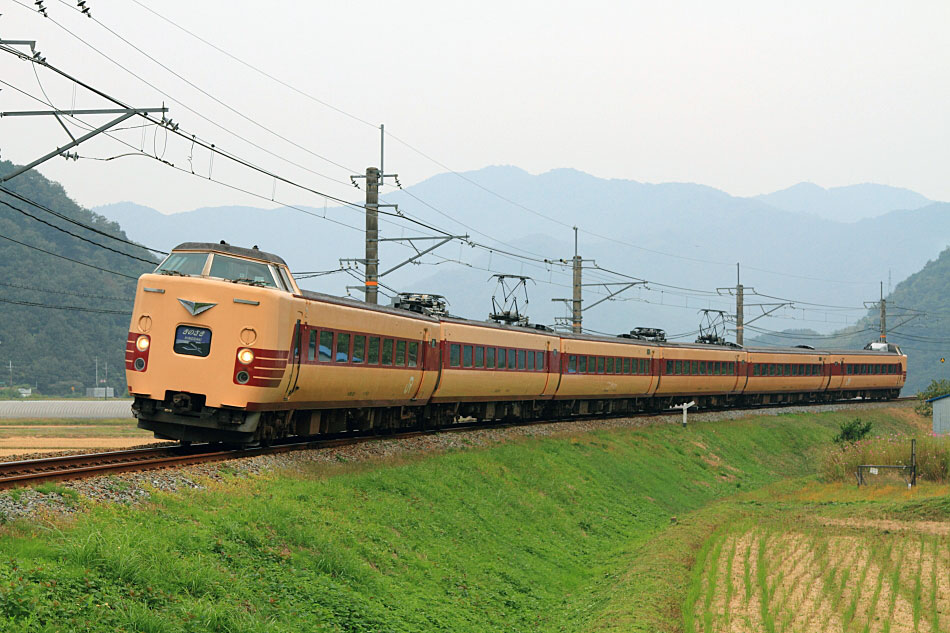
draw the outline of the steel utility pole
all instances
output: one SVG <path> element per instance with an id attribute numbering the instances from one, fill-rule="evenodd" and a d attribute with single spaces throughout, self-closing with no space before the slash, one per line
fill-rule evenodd
<path id="1" fill-rule="evenodd" d="M 880 300 L 880 341 L 886 343 L 886 301 L 883 296 L 883 281 L 881 281 Z"/>
<path id="2" fill-rule="evenodd" d="M 864 304 L 866 308 L 871 309 L 876 307 L 879 308 L 880 319 L 879 330 L 879 341 L 883 343 L 887 343 L 886 334 L 886 300 L 883 295 L 883 280 L 880 283 L 880 298 L 878 302 L 865 302 Z"/>
<path id="3" fill-rule="evenodd" d="M 378 236 L 378 195 L 380 171 L 374 167 L 368 167 L 366 171 L 366 197 L 365 262 L 365 302 L 372 304 L 378 304 L 378 249 L 379 245 Z"/>
<path id="4" fill-rule="evenodd" d="M 737 276 L 736 299 L 736 343 L 742 347 L 744 344 L 744 307 L 743 286 L 740 281 L 740 265 L 737 261 Z"/>
<path id="5" fill-rule="evenodd" d="M 578 227 L 573 227 L 575 235 L 575 254 L 572 261 L 573 265 L 573 284 L 572 307 L 572 329 L 573 333 L 582 333 L 582 259 L 578 253 Z"/>

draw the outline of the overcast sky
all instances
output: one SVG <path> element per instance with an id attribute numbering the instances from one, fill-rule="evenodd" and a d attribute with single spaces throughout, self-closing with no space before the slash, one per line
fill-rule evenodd
<path id="1" fill-rule="evenodd" d="M 77 14 L 74 1 L 44 0 L 50 20 L 35 13 L 32 0 L 0 0 L 0 38 L 34 39 L 49 62 L 129 104 L 143 108 L 166 104 L 179 128 L 311 188 L 354 200 L 363 195 L 347 185 L 349 175 L 379 163 L 379 122 L 395 136 L 457 172 L 498 164 L 513 164 L 535 173 L 568 166 L 599 176 L 651 182 L 686 181 L 714 186 L 736 195 L 756 195 L 808 180 L 827 187 L 873 181 L 913 189 L 932 199 L 950 200 L 948 171 L 950 80 L 950 2 L 929 2 L 550 2 L 337 2 L 189 0 L 139 1 L 164 17 L 330 105 L 326 107 L 265 78 L 184 33 L 131 0 L 86 0 L 98 22 Z M 225 204 L 274 205 L 269 200 L 321 206 L 322 199 L 236 167 L 150 127 L 117 132 L 131 147 L 103 137 L 79 147 L 80 156 L 102 158 L 144 149 L 190 172 L 176 172 L 150 158 L 132 155 L 108 161 L 54 159 L 40 169 L 87 207 L 127 199 L 168 212 Z M 0 118 L 0 156 L 22 164 L 63 144 L 66 135 L 53 118 Z M 446 169 L 392 138 L 387 138 L 385 166 L 407 186 Z M 56 107 L 100 108 L 109 104 L 39 67 L 41 85 Z M 0 79 L 41 98 L 42 94 L 30 64 L 0 53 Z M 247 120 L 202 94 L 134 50 L 103 27 L 107 27 L 243 115 Z M 0 111 L 44 107 L 1 85 Z M 191 175 L 191 170 L 250 190 L 261 197 L 240 193 Z M 155 85 L 150 88 L 108 60 L 116 61 Z M 305 148 L 294 147 L 250 121 L 266 127 Z M 104 57 L 56 25 L 55 21 L 102 52 Z M 247 139 L 239 139 L 201 116 Z M 98 125 L 104 117 L 84 117 Z"/>

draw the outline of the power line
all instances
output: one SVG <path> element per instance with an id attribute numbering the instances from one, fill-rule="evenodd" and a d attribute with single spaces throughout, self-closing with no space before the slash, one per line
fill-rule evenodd
<path id="1" fill-rule="evenodd" d="M 128 302 L 132 300 L 132 297 L 118 297 L 74 292 L 63 290 L 57 290 L 37 287 L 0 281 L 0 286 L 53 294 L 73 296 L 85 298 L 117 301 Z"/>
<path id="2" fill-rule="evenodd" d="M 38 307 L 46 309 L 51 309 L 86 312 L 105 314 L 111 314 L 131 316 L 132 312 L 106 309 L 88 308 L 77 306 L 72 306 L 52 305 L 34 302 L 19 301 L 0 298 L 0 302 L 10 304 L 31 307 Z"/>
<path id="3" fill-rule="evenodd" d="M 137 0 L 132 0 L 135 4 L 179 30 L 242 65 L 302 96 L 364 125 L 376 129 L 376 125 L 362 118 L 323 100 L 273 75 L 200 36 L 166 16 L 146 6 Z M 514 200 L 491 189 L 457 171 L 389 131 L 389 136 L 412 151 L 456 176 L 511 205 L 522 209 L 537 216 L 570 229 L 571 225 Z M 587 234 L 643 251 L 698 263 L 732 266 L 732 263 L 690 257 L 649 248 L 584 229 L 580 229 Z M 822 282 L 861 285 L 872 283 L 846 280 L 838 280 L 798 275 L 751 266 L 747 266 L 748 269 L 769 274 Z M 101 26 L 179 78 L 211 98 L 215 98 L 156 60 L 98 20 L 93 18 Z M 500 243 L 504 242 L 469 226 L 450 216 L 411 193 L 405 192 L 420 202 L 471 230 Z M 236 112 L 233 108 L 219 101 L 223 105 Z M 250 120 L 254 124 L 259 125 L 256 121 Z M 60 0 L 64 5 L 66 0 Z"/>
<path id="4" fill-rule="evenodd" d="M 278 133 L 236 109 L 195 84 L 166 65 L 97 19 L 92 17 L 94 22 L 140 54 L 201 93 L 245 120 L 272 135 L 318 158 L 347 171 L 353 171 L 349 168 L 309 149 Z M 58 22 L 50 19 L 56 25 L 112 63 L 151 88 L 212 125 L 274 157 L 294 165 L 313 174 L 341 184 L 350 184 L 346 182 L 316 171 L 294 162 L 253 142 L 188 106 L 102 52 Z M 33 10 L 18 0 L 12 0 L 29 11 Z M 61 3 L 71 8 L 64 0 L 60 0 Z"/>
<path id="5" fill-rule="evenodd" d="M 1 199 L 0 204 L 1 204 L 23 215 L 63 233 L 88 243 L 92 245 L 126 257 L 152 265 L 155 265 L 154 261 L 135 256 L 99 243 L 55 225 L 40 218 Z"/>
<path id="6" fill-rule="evenodd" d="M 0 234 L 0 238 L 17 244 L 27 248 L 41 252 L 51 256 L 94 269 L 111 274 L 127 278 L 127 279 L 136 280 L 136 277 L 77 260 L 55 253 L 46 250 L 14 239 Z"/>

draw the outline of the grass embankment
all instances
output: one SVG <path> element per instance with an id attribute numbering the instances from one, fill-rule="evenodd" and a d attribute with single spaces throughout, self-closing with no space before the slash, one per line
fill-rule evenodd
<path id="1" fill-rule="evenodd" d="M 450 453 L 402 463 L 327 466 L 287 477 L 239 481 L 185 494 L 158 495 L 148 508 L 94 507 L 69 524 L 56 527 L 21 525 L 6 528 L 0 544 L 0 616 L 9 631 L 475 631 L 678 630 L 683 597 L 689 590 L 702 605 L 713 603 L 689 575 L 696 557 L 730 556 L 728 547 L 706 538 L 733 518 L 736 509 L 721 502 L 698 514 L 683 516 L 715 500 L 809 470 L 816 447 L 828 444 L 846 414 L 766 416 L 738 421 L 644 428 L 519 441 L 486 449 Z M 866 413 L 878 429 L 895 432 L 908 426 L 900 415 L 877 409 Z M 748 583 L 759 583 L 742 556 L 731 555 L 732 572 L 749 575 Z M 732 585 L 733 595 L 747 591 Z"/>

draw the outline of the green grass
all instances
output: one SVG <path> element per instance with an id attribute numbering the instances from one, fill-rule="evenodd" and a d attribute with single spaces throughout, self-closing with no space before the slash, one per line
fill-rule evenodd
<path id="1" fill-rule="evenodd" d="M 686 429 L 671 425 L 523 441 L 388 464 L 333 464 L 282 477 L 233 481 L 205 490 L 158 496 L 148 507 L 99 506 L 58 527 L 20 523 L 4 529 L 0 542 L 0 631 L 584 631 L 681 631 L 684 605 L 698 551 L 722 546 L 722 538 L 707 538 L 727 526 L 739 525 L 758 510 L 757 502 L 718 501 L 786 477 L 807 475 L 817 454 L 853 411 L 839 414 L 770 416 L 718 423 L 695 423 Z M 876 410 L 875 429 L 901 430 L 907 423 Z"/>

